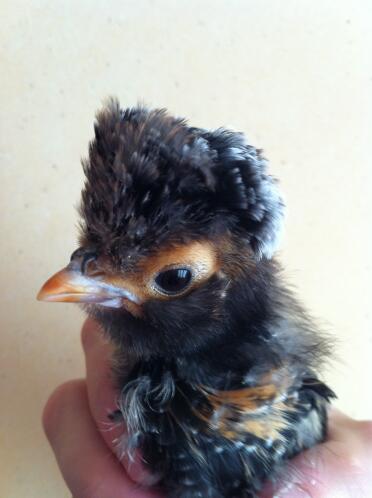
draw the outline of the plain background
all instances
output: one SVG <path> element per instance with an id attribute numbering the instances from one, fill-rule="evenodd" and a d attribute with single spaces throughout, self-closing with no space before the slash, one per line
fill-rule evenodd
<path id="1" fill-rule="evenodd" d="M 371 260 L 372 251 L 371 226 L 372 191 L 371 144 L 372 35 L 370 1 L 340 0 L 238 0 L 36 1 L 22 2 L 2 0 L 0 8 L 1 29 L 0 106 L 1 311 L 0 362 L 0 495 L 7 498 L 69 497 L 40 426 L 41 410 L 51 390 L 65 380 L 83 375 L 84 369 L 79 334 L 82 316 L 76 307 L 66 304 L 50 305 L 34 300 L 39 287 L 50 274 L 65 265 L 76 246 L 76 207 L 83 179 L 79 161 L 86 153 L 95 111 L 107 95 L 117 95 L 125 107 L 142 100 L 154 106 L 165 106 L 178 115 L 187 116 L 193 124 L 206 127 L 229 125 L 246 132 L 251 143 L 263 148 L 271 163 L 271 172 L 280 178 L 288 207 L 286 232 L 280 257 L 286 266 L 288 279 L 297 286 L 301 298 L 338 340 L 338 359 L 326 373 L 326 378 L 339 395 L 338 405 L 357 418 L 372 417 Z"/>

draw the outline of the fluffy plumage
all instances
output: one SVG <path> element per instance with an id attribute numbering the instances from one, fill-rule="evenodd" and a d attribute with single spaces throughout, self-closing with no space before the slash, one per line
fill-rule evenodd
<path id="1" fill-rule="evenodd" d="M 95 140 L 90 144 L 89 157 L 84 163 L 86 181 L 82 199 L 83 232 L 90 241 L 111 249 L 116 245 L 134 249 L 138 252 L 155 244 L 159 245 L 165 240 L 182 240 L 187 235 L 191 238 L 205 237 L 210 234 L 223 233 L 229 228 L 250 244 L 257 256 L 271 256 L 275 248 L 282 221 L 283 205 L 274 180 L 266 172 L 266 163 L 259 151 L 246 143 L 244 135 L 221 128 L 213 132 L 188 127 L 185 121 L 169 116 L 164 109 L 150 111 L 144 108 L 135 108 L 122 111 L 116 101 L 110 101 L 109 105 L 98 114 L 95 129 Z"/>
<path id="2" fill-rule="evenodd" d="M 174 498 L 207 498 L 255 496 L 265 479 L 274 476 L 285 460 L 324 438 L 326 431 L 326 404 L 334 395 L 317 377 L 317 372 L 330 351 L 328 340 L 321 334 L 283 282 L 279 265 L 272 257 L 281 229 L 284 207 L 275 181 L 267 172 L 267 165 L 260 152 L 247 143 L 243 134 L 223 129 L 211 131 L 190 127 L 183 119 L 173 118 L 164 110 L 150 110 L 140 107 L 122 111 L 117 101 L 113 100 L 98 114 L 88 158 L 83 162 L 86 179 L 81 202 L 81 247 L 67 268 L 68 279 L 90 279 L 99 290 L 86 292 L 84 300 L 67 290 L 55 292 L 63 300 L 83 301 L 86 311 L 100 322 L 116 347 L 114 366 L 119 395 L 118 415 L 125 418 L 129 431 L 123 447 L 128 453 L 139 446 L 148 467 L 159 476 L 159 486 Z M 171 288 L 182 284 L 182 277 L 186 282 L 179 292 Z M 172 292 L 160 288 L 164 280 Z"/>

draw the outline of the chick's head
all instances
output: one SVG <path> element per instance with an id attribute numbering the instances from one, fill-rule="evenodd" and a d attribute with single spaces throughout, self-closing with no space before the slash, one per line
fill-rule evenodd
<path id="1" fill-rule="evenodd" d="M 81 303 L 89 315 L 97 319 L 116 342 L 130 348 L 139 355 L 179 354 L 191 352 L 229 329 L 239 285 L 248 280 L 260 282 L 259 261 L 271 258 L 277 243 L 283 216 L 283 204 L 274 179 L 266 173 L 266 163 L 258 150 L 247 144 L 243 134 L 224 129 L 212 131 L 191 127 L 182 119 L 172 117 L 163 109 L 149 110 L 143 107 L 121 110 L 116 100 L 111 100 L 97 115 L 94 140 L 90 144 L 88 158 L 82 162 L 86 178 L 80 206 L 81 228 L 79 249 L 74 252 L 68 266 L 48 280 L 39 293 L 39 299 Z"/>

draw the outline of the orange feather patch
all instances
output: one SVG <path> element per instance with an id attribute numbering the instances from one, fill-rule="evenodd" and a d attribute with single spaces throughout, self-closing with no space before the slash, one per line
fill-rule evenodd
<path id="1" fill-rule="evenodd" d="M 207 401 L 207 405 L 195 412 L 197 416 L 206 422 L 208 430 L 217 431 L 228 440 L 239 440 L 242 434 L 249 433 L 259 438 L 267 440 L 282 440 L 281 431 L 288 426 L 287 413 L 294 410 L 294 396 L 288 396 L 287 392 L 291 384 L 291 378 L 286 368 L 274 370 L 263 376 L 256 386 L 233 390 L 214 390 L 204 387 L 200 387 Z"/>

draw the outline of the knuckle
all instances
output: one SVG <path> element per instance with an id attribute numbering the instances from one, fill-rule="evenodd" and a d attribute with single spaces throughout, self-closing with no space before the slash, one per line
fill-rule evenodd
<path id="1" fill-rule="evenodd" d="M 59 430 L 66 408 L 70 405 L 75 396 L 80 396 L 83 389 L 85 389 L 85 383 L 81 380 L 73 380 L 65 383 L 56 388 L 49 397 L 43 410 L 42 417 L 42 425 L 46 435 L 49 440 L 53 440 Z"/>

